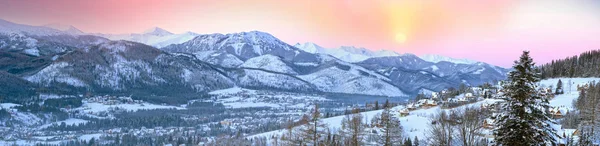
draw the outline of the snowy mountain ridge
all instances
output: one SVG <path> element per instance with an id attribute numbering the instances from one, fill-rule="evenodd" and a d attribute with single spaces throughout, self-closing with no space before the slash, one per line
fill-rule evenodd
<path id="1" fill-rule="evenodd" d="M 324 48 L 314 43 L 308 42 L 302 44 L 298 43 L 293 46 L 310 53 L 315 53 L 328 54 L 333 56 L 341 60 L 348 62 L 358 62 L 374 57 L 397 56 L 401 55 L 393 51 L 388 50 L 384 50 L 372 51 L 365 48 L 360 47 L 348 46 L 341 46 L 337 48 Z"/>
<path id="2" fill-rule="evenodd" d="M 426 54 L 428 55 L 424 55 L 420 56 L 420 58 L 429 62 L 437 63 L 440 62 L 444 61 L 459 64 L 474 64 L 479 62 L 477 61 L 476 61 L 468 59 L 460 59 L 454 58 L 438 55 L 430 54 Z"/>
<path id="3" fill-rule="evenodd" d="M 24 33 L 28 35 L 41 36 L 50 36 L 63 35 L 68 34 L 62 31 L 51 28 L 45 27 L 33 26 L 21 24 L 14 23 L 6 20 L 0 19 L 0 34 L 20 34 Z"/>
<path id="4" fill-rule="evenodd" d="M 52 24 L 47 24 L 42 26 L 46 27 L 62 31 L 69 34 L 80 35 L 86 34 L 84 32 L 75 27 L 71 25 L 66 25 L 58 23 L 50 23 Z"/>
<path id="5" fill-rule="evenodd" d="M 141 33 L 121 34 L 99 34 L 101 33 L 91 34 L 98 36 L 107 38 L 111 40 L 126 40 L 145 44 L 159 48 L 173 44 L 179 44 L 188 41 L 199 35 L 197 33 L 189 32 L 179 34 L 175 34 L 168 31 L 164 29 L 157 27 L 153 27 Z"/>

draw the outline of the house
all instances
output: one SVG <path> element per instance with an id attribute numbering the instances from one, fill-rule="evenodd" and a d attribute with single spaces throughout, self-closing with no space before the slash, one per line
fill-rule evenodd
<path id="1" fill-rule="evenodd" d="M 417 100 L 417 104 L 425 108 L 433 107 L 437 106 L 437 104 L 434 100 L 428 99 L 422 99 L 418 101 Z"/>
<path id="2" fill-rule="evenodd" d="M 439 94 L 440 93 L 435 92 L 431 93 L 432 97 L 430 98 L 434 99 L 438 99 L 439 98 Z"/>
<path id="3" fill-rule="evenodd" d="M 568 109 L 566 107 L 562 106 L 560 107 L 553 107 L 549 109 L 549 113 L 551 114 L 553 118 L 558 119 L 563 117 L 564 115 L 568 113 Z"/>
<path id="4" fill-rule="evenodd" d="M 224 126 L 228 126 L 232 124 L 231 123 L 230 121 L 224 121 L 226 120 L 220 122 L 220 124 Z"/>
<path id="5" fill-rule="evenodd" d="M 418 107 L 418 105 L 414 103 L 411 103 L 407 105 L 406 108 L 406 109 L 411 110 L 416 110 Z"/>
<path id="6" fill-rule="evenodd" d="M 399 109 L 400 116 L 405 117 L 403 116 L 408 116 L 409 114 L 409 110 L 405 108 L 404 108 L 400 110 Z"/>
<path id="7" fill-rule="evenodd" d="M 494 127 L 494 122 L 496 121 L 490 118 L 486 118 L 488 119 L 485 119 L 483 123 L 483 127 L 486 129 L 493 129 Z"/>
<path id="8" fill-rule="evenodd" d="M 469 98 L 471 98 L 475 97 L 473 93 L 465 93 L 464 97 Z"/>

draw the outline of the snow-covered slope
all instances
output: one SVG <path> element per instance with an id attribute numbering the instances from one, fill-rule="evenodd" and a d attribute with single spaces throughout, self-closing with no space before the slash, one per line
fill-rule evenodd
<path id="1" fill-rule="evenodd" d="M 311 74 L 298 76 L 299 77 L 316 85 L 318 89 L 327 92 L 341 93 L 360 94 L 374 95 L 387 96 L 406 96 L 406 94 L 396 87 L 390 84 L 379 79 L 372 77 L 367 77 L 360 74 L 367 74 L 356 69 L 344 70 L 337 67 L 331 67 Z"/>
<path id="2" fill-rule="evenodd" d="M 411 138 L 417 137 L 422 140 L 427 138 L 432 116 L 439 111 L 443 110 L 447 111 L 450 109 L 442 109 L 438 106 L 425 109 L 418 109 L 410 112 L 410 114 L 402 117 L 398 115 L 398 112 L 392 112 L 398 117 L 406 135 Z M 576 89 L 577 85 L 583 85 L 590 82 L 596 82 L 600 81 L 600 78 L 557 78 L 553 79 L 544 79 L 537 84 L 541 87 L 548 87 L 552 86 L 555 87 L 559 79 L 564 83 L 565 94 L 559 95 L 550 100 L 550 106 L 557 107 L 565 107 L 569 109 L 574 109 L 572 106 L 572 102 L 578 97 L 578 93 Z M 345 116 L 335 116 L 337 117 L 325 118 L 323 120 L 333 132 L 340 129 L 342 121 Z M 277 137 L 287 133 L 288 129 L 282 129 L 248 136 L 248 138 L 253 138 L 264 137 L 268 139 L 272 138 L 273 136 Z M 467 107 L 479 108 L 483 104 L 489 104 L 502 101 L 498 99 L 486 99 L 481 101 L 474 103 L 461 106 L 453 109 L 460 109 Z M 376 111 L 361 112 L 366 121 L 370 121 L 375 115 L 380 114 L 383 110 L 374 110 Z M 401 105 L 402 106 L 393 107 L 391 111 L 397 111 L 405 107 Z M 561 130 L 556 133 L 562 133 Z M 269 142 L 268 145 L 272 145 Z M 563 129 L 555 129 L 559 130 Z"/>
<path id="3" fill-rule="evenodd" d="M 242 87 L 250 88 L 255 89 L 273 89 L 289 91 L 315 91 L 315 90 L 312 84 L 294 76 L 284 74 L 265 72 L 265 71 L 250 69 L 243 69 L 243 73 L 234 75 L 231 75 L 234 79 L 238 81 L 238 85 Z"/>
<path id="4" fill-rule="evenodd" d="M 600 82 L 600 78 L 554 78 L 550 79 L 547 79 L 543 80 L 538 83 L 538 87 L 548 88 L 552 88 L 553 92 L 554 91 L 557 85 L 559 79 L 563 82 L 563 88 L 564 94 L 557 95 L 550 101 L 549 101 L 551 106 L 556 106 L 554 107 L 562 106 L 567 108 L 571 110 L 574 110 L 573 104 L 570 103 L 575 99 L 578 98 L 579 94 L 578 89 L 577 91 L 577 86 L 582 86 L 591 82 L 595 82 L 596 83 Z"/>
<path id="5" fill-rule="evenodd" d="M 342 46 L 338 48 L 330 48 L 332 49 L 325 48 L 313 43 L 308 42 L 302 44 L 298 43 L 294 46 L 300 49 L 310 53 L 315 53 L 328 54 L 333 56 L 341 60 L 348 62 L 357 62 L 365 60 L 372 57 L 397 56 L 401 55 L 393 51 L 387 50 L 372 51 L 364 48 L 359 48 L 352 46 Z"/>
<path id="6" fill-rule="evenodd" d="M 427 54 L 429 55 L 424 55 L 420 56 L 420 58 L 426 61 L 436 63 L 444 61 L 453 63 L 458 64 L 473 64 L 479 62 L 477 61 L 466 59 L 459 59 L 443 56 L 439 55 Z"/>
<path id="7" fill-rule="evenodd" d="M 234 85 L 234 82 L 221 72 L 202 62 L 198 62 L 190 57 L 178 55 L 166 54 L 153 47 L 138 43 L 126 41 L 112 41 L 85 49 L 75 50 L 56 59 L 51 65 L 32 75 L 24 78 L 30 81 L 41 85 L 50 87 L 65 85 L 116 92 L 131 92 L 137 90 L 141 90 L 148 93 L 155 92 L 162 92 L 159 90 L 171 89 L 180 93 L 189 92 L 206 92 L 218 89 L 228 88 Z"/>
<path id="8" fill-rule="evenodd" d="M 166 46 L 173 44 L 179 44 L 190 40 L 199 35 L 192 32 L 188 32 L 180 34 L 175 34 L 161 28 L 155 27 L 142 32 L 144 33 L 121 34 L 92 34 L 99 36 L 107 38 L 113 40 L 125 40 L 137 42 L 153 46 L 158 48 Z"/>
<path id="9" fill-rule="evenodd" d="M 294 70 L 281 60 L 281 58 L 273 55 L 267 54 L 268 55 L 264 55 L 257 57 L 256 57 L 249 59 L 243 64 L 242 63 L 241 67 L 250 68 L 258 68 L 276 72 L 284 73 L 289 74 L 297 74 Z"/>
<path id="10" fill-rule="evenodd" d="M 420 139 L 427 139 L 427 133 L 429 130 L 429 125 L 431 122 L 431 117 L 436 113 L 441 110 L 449 110 L 447 109 L 442 109 L 438 106 L 432 108 L 415 110 L 410 112 L 409 116 L 400 117 L 398 112 L 391 112 L 399 118 L 400 123 L 403 127 L 405 133 L 408 137 L 412 138 L 417 137 Z M 324 124 L 325 122 L 333 133 L 338 131 L 341 127 L 342 120 L 346 116 L 337 116 L 323 119 Z M 264 137 L 268 139 L 272 138 L 273 136 L 278 137 L 288 132 L 289 131 L 286 129 L 277 130 L 253 135 L 247 137 L 252 138 Z M 488 99 L 471 104 L 464 105 L 457 108 L 472 107 L 480 107 L 484 103 L 488 104 L 493 103 L 500 101 L 495 99 Z M 365 119 L 364 121 L 371 121 L 371 119 L 382 112 L 384 110 L 376 110 L 361 113 Z M 404 108 L 404 106 L 398 106 L 391 109 L 393 111 L 397 111 Z M 268 145 L 272 145 L 269 142 Z"/>

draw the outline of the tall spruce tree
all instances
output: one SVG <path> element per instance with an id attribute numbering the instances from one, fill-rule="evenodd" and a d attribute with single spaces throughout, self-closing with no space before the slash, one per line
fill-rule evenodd
<path id="1" fill-rule="evenodd" d="M 511 71 L 508 76 L 508 82 L 503 86 L 506 91 L 504 99 L 507 102 L 502 105 L 505 111 L 497 116 L 497 123 L 498 127 L 494 129 L 495 141 L 499 144 L 505 146 L 522 146 L 545 145 L 550 144 L 555 146 L 556 142 L 555 137 L 559 137 L 550 125 L 556 123 L 547 115 L 546 111 L 549 107 L 547 99 L 542 97 L 537 90 L 536 84 L 539 80 L 539 75 L 538 71 L 534 66 L 533 60 L 529 55 L 529 51 L 524 51 L 520 58 L 513 67 L 514 71 Z"/>
<path id="2" fill-rule="evenodd" d="M 563 90 L 563 84 L 561 80 L 559 78 L 555 92 L 555 94 L 563 94 L 564 93 Z"/>

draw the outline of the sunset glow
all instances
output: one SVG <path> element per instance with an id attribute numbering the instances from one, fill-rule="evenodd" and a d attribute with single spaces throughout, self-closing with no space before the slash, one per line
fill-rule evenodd
<path id="1" fill-rule="evenodd" d="M 214 33 L 227 33 L 256 30 L 268 32 L 290 44 L 312 42 L 328 48 L 343 46 L 356 46 L 376 50 L 385 49 L 403 53 L 412 53 L 417 55 L 436 54 L 459 58 L 467 58 L 507 67 L 511 65 L 513 60 L 524 50 L 530 50 L 533 58 L 541 64 L 550 60 L 578 54 L 584 51 L 600 48 L 600 2 L 593 0 L 443 0 L 436 1 L 420 0 L 372 0 L 368 1 L 356 0 L 325 1 L 313 0 L 255 0 L 251 1 L 227 0 L 218 1 L 200 0 L 183 0 L 173 1 L 151 0 L 109 0 L 91 1 L 69 0 L 36 1 L 32 0 L 1 0 L 0 5 L 0 18 L 19 23 L 37 25 L 52 23 L 70 24 L 85 32 L 112 33 L 136 33 L 152 27 L 160 27 L 175 33 L 190 31 L 203 34 Z"/>

